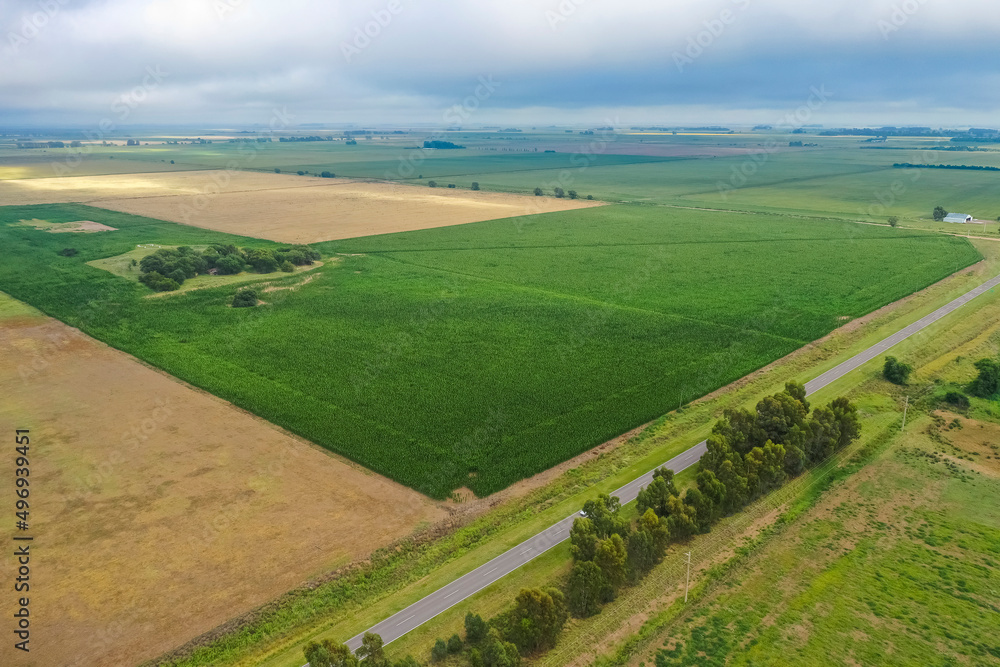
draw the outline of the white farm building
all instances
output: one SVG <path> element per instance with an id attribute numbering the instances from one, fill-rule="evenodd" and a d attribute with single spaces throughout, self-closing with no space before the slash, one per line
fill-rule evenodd
<path id="1" fill-rule="evenodd" d="M 969 223 L 973 222 L 973 216 L 965 214 L 954 213 L 950 213 L 944 218 L 944 222 L 953 223 Z"/>

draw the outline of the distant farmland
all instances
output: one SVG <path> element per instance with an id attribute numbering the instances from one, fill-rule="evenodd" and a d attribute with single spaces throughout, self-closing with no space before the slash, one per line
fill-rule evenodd
<path id="1" fill-rule="evenodd" d="M 932 283 L 981 258 L 965 240 L 926 233 L 844 223 L 806 222 L 771 216 L 679 210 L 650 206 L 614 206 L 317 244 L 324 256 L 343 255 L 315 270 L 316 279 L 270 305 L 244 309 L 228 308 L 235 287 L 210 288 L 151 300 L 142 286 L 85 263 L 129 252 L 136 244 L 191 245 L 218 242 L 276 248 L 276 244 L 81 206 L 0 207 L 0 243 L 5 249 L 0 288 L 99 338 L 379 472 L 438 498 L 464 485 L 483 496 L 534 474 L 769 363 L 842 324 Z M 24 219 L 99 221 L 120 230 L 68 237 L 10 225 Z M 80 252 L 73 258 L 56 254 L 70 244 Z"/>

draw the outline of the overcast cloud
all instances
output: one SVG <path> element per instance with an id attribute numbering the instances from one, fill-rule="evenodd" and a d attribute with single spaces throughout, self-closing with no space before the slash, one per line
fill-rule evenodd
<path id="1" fill-rule="evenodd" d="M 994 0 L 709 0 L 640 1 L 636 0 L 361 0 L 324 2 L 293 0 L 0 0 L 0 124 L 68 124 L 86 126 L 108 116 L 121 123 L 193 123 L 218 127 L 267 122 L 275 109 L 286 109 L 297 123 L 444 123 L 445 110 L 480 92 L 466 125 L 506 123 L 663 124 L 775 122 L 807 100 L 813 87 L 832 94 L 812 121 L 827 124 L 998 125 L 1000 105 L 1000 13 Z"/>

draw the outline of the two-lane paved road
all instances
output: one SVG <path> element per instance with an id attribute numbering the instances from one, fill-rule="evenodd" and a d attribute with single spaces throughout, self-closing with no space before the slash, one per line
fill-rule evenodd
<path id="1" fill-rule="evenodd" d="M 574 513 L 538 534 L 367 630 L 379 634 L 387 644 L 398 638 L 505 576 L 569 537 L 573 521 L 578 515 Z M 870 360 L 880 357 L 890 348 L 954 311 L 988 290 L 1000 285 L 1000 276 L 990 280 L 930 314 L 805 384 L 807 393 L 811 394 L 851 372 Z M 678 473 L 696 463 L 707 448 L 704 441 L 662 464 Z M 612 492 L 625 504 L 634 500 L 640 489 L 648 485 L 652 479 L 653 470 Z M 355 651 L 361 644 L 362 633 L 350 639 L 346 644 Z"/>

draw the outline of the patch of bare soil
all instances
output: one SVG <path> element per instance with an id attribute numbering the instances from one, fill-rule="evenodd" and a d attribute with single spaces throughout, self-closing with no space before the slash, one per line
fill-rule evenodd
<path id="1" fill-rule="evenodd" d="M 53 233 L 74 232 L 91 232 L 116 231 L 117 229 L 104 224 L 91 221 L 77 221 L 75 222 L 63 223 L 67 226 L 49 230 Z"/>
<path id="2" fill-rule="evenodd" d="M 969 419 L 964 416 L 946 411 L 937 411 L 938 415 L 943 418 L 944 423 L 937 427 L 940 433 L 952 446 L 968 455 L 962 459 L 945 453 L 944 457 L 956 464 L 992 477 L 1000 477 L 1000 424 Z"/>
<path id="3" fill-rule="evenodd" d="M 373 550 L 409 536 L 417 529 L 441 523 L 449 514 L 444 505 L 332 455 L 214 397 L 186 385 L 47 317 L 22 315 L 0 320 L 0 430 L 31 429 L 31 533 L 39 550 L 31 565 L 32 660 L 38 665 L 129 665 L 148 660 L 263 604 L 314 577 L 368 556 Z M 11 641 L 0 644 L 0 664 L 16 664 Z M 13 498 L 12 475 L 0 476 L 0 495 Z M 0 558 L 5 581 L 14 566 L 11 549 Z M 0 539 L 11 545 L 12 520 L 0 527 Z"/>

